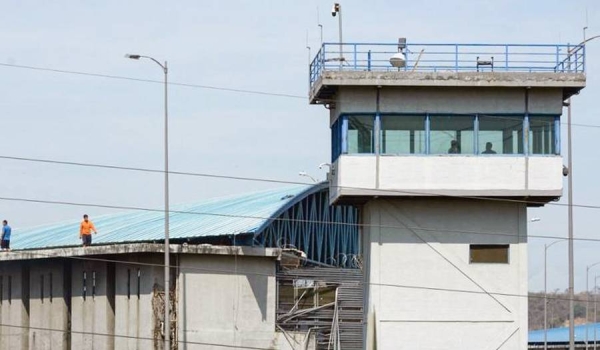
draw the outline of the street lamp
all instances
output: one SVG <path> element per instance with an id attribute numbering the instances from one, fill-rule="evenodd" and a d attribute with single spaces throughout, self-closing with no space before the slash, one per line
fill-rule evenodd
<path id="1" fill-rule="evenodd" d="M 587 295 L 586 302 L 586 339 L 586 350 L 588 349 L 588 332 L 589 326 L 588 328 L 589 318 L 589 304 L 590 300 L 589 295 L 589 272 L 591 268 L 595 266 L 600 265 L 600 261 L 588 266 L 586 268 L 586 291 Z"/>
<path id="2" fill-rule="evenodd" d="M 544 350 L 547 350 L 547 331 L 548 327 L 547 322 L 547 302 L 548 304 L 547 297 L 547 254 L 548 248 L 557 243 L 565 241 L 563 240 L 558 240 L 548 244 L 544 244 Z M 530 220 L 535 223 L 534 219 Z"/>
<path id="3" fill-rule="evenodd" d="M 595 277 L 594 284 L 594 350 L 598 349 L 597 348 L 597 300 L 596 293 L 597 285 L 597 281 L 600 276 L 596 275 Z"/>
<path id="4" fill-rule="evenodd" d="M 334 3 L 331 13 L 334 18 L 338 13 L 339 15 L 338 19 L 339 31 L 339 70 L 342 70 L 344 58 L 343 57 L 343 49 L 342 28 L 342 13 L 341 4 L 339 3 Z"/>
<path id="5" fill-rule="evenodd" d="M 171 329 L 170 324 L 170 266 L 169 255 L 170 251 L 169 246 L 169 180 L 168 135 L 168 75 L 167 60 L 163 64 L 152 57 L 134 54 L 126 54 L 125 57 L 131 59 L 138 60 L 142 58 L 151 60 L 162 68 L 164 75 L 164 207 L 165 225 L 164 229 L 165 233 L 164 248 L 164 276 L 165 294 L 164 299 L 165 305 L 164 310 L 165 314 L 164 319 L 164 349 L 167 350 L 171 349 L 170 334 Z"/>
<path id="6" fill-rule="evenodd" d="M 574 260 L 573 229 L 573 192 L 572 188 L 573 180 L 572 149 L 572 123 L 571 114 L 572 104 L 570 96 L 566 103 L 568 110 L 568 126 L 567 130 L 568 136 L 568 169 L 569 173 L 567 181 L 568 181 L 568 237 L 569 243 L 568 247 L 569 283 L 568 289 L 569 293 L 569 350 L 575 350 L 574 314 Z M 568 56 L 570 59 L 570 56 L 574 50 L 585 45 L 589 41 L 599 38 L 600 34 L 586 39 L 585 39 L 578 45 L 568 51 Z"/>
<path id="7" fill-rule="evenodd" d="M 307 177 L 311 179 L 314 183 L 316 183 L 319 181 L 317 180 L 306 172 L 304 171 L 302 171 L 297 174 L 300 176 Z"/>

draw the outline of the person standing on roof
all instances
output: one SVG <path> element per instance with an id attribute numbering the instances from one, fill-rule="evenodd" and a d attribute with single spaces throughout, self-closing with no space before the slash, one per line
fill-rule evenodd
<path id="1" fill-rule="evenodd" d="M 88 215 L 84 213 L 83 218 L 83 220 L 80 225 L 80 239 L 82 239 L 83 247 L 88 246 L 92 244 L 92 230 L 96 235 L 97 233 L 96 229 L 93 223 L 88 219 Z"/>
<path id="2" fill-rule="evenodd" d="M 2 250 L 2 251 L 6 251 L 10 250 L 10 241 L 11 233 L 12 229 L 11 228 L 8 224 L 7 220 L 3 220 L 2 234 L 0 246 Z"/>

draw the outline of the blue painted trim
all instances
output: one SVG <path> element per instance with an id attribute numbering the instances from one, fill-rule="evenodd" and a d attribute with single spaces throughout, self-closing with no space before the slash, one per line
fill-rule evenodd
<path id="1" fill-rule="evenodd" d="M 474 154 L 478 155 L 480 154 L 479 149 L 479 115 L 476 114 L 474 120 L 474 127 L 473 131 L 474 133 L 473 140 L 474 144 L 473 148 L 474 150 Z"/>
<path id="2" fill-rule="evenodd" d="M 380 138 L 381 132 L 381 121 L 380 114 L 376 113 L 375 117 L 374 126 L 374 136 L 372 141 L 373 145 L 372 146 L 375 154 L 380 154 L 381 136 Z"/>
<path id="3" fill-rule="evenodd" d="M 461 113 L 389 113 L 358 112 L 360 113 L 341 114 L 337 122 L 341 121 L 340 125 L 339 138 L 337 141 L 332 138 L 332 142 L 340 142 L 339 153 L 333 160 L 334 162 L 341 154 L 348 154 L 348 116 L 372 116 L 374 119 L 374 136 L 372 142 L 373 153 L 365 153 L 361 155 L 369 155 L 376 154 L 383 155 L 383 141 L 381 124 L 382 122 L 382 117 L 425 117 L 425 155 L 431 154 L 431 117 L 440 116 L 451 117 L 455 116 L 462 117 L 473 117 L 473 129 L 474 133 L 473 140 L 474 144 L 473 146 L 474 154 L 480 155 L 479 143 L 480 117 L 514 117 L 523 118 L 522 133 L 523 153 L 506 154 L 502 156 L 521 155 L 531 155 L 529 147 L 529 118 L 534 117 L 541 117 L 554 118 L 555 122 L 555 154 L 560 154 L 560 115 L 553 113 L 539 113 L 531 114 L 509 113 L 482 114 L 480 113 L 467 114 Z M 332 146 L 332 150 L 337 148 Z"/>
<path id="4" fill-rule="evenodd" d="M 526 113 L 524 117 L 523 128 L 523 151 L 524 155 L 528 156 L 529 154 L 529 128 L 530 130 L 529 121 L 529 114 Z"/>
<path id="5" fill-rule="evenodd" d="M 256 231 L 257 242 L 265 242 L 264 247 L 292 247 L 304 251 L 309 259 L 315 260 L 324 263 L 346 268 L 359 268 L 360 241 L 359 243 L 358 209 L 351 206 L 330 206 L 326 182 L 313 186 L 317 191 L 300 193 L 294 199 L 292 205 L 287 207 L 283 212 L 279 212 L 276 219 L 271 220 L 270 224 L 261 227 L 260 231 Z"/>
<path id="6" fill-rule="evenodd" d="M 430 125 L 430 115 L 428 114 L 426 114 L 425 119 L 425 154 L 429 155 L 431 153 L 430 150 L 430 130 L 431 132 Z"/>
<path id="7" fill-rule="evenodd" d="M 560 121 L 560 117 L 555 117 L 554 124 L 555 150 L 555 154 L 560 156 L 561 152 L 561 134 Z"/>
<path id="8" fill-rule="evenodd" d="M 556 44 L 485 44 L 469 43 L 465 44 L 451 43 L 446 44 L 436 43 L 427 44 L 421 43 L 407 43 L 404 53 L 407 61 L 403 71 L 413 70 L 412 64 L 423 51 L 419 66 L 413 68 L 417 71 L 436 72 L 441 71 L 470 72 L 477 71 L 478 67 L 476 60 L 480 55 L 481 60 L 489 61 L 495 54 L 494 71 L 525 72 L 585 73 L 586 69 L 586 50 L 585 45 L 576 46 Z M 397 43 L 357 43 L 342 43 L 343 51 L 349 53 L 343 70 L 366 71 L 383 71 L 388 72 L 394 70 L 389 61 L 390 56 L 398 50 Z M 325 70 L 339 70 L 339 62 L 334 60 L 328 61 L 326 57 L 339 55 L 339 43 L 324 43 L 310 65 L 309 73 L 311 88 Z"/>
<path id="9" fill-rule="evenodd" d="M 343 116 L 342 123 L 342 140 L 341 154 L 347 154 L 348 152 L 347 138 L 348 136 L 348 118 L 347 116 Z"/>

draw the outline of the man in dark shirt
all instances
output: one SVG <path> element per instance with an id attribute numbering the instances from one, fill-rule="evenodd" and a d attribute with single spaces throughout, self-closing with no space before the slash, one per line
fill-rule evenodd
<path id="1" fill-rule="evenodd" d="M 487 142 L 485 151 L 482 152 L 482 154 L 497 154 L 495 153 L 497 152 L 492 149 L 493 145 L 491 142 Z"/>
<path id="2" fill-rule="evenodd" d="M 10 250 L 10 241 L 11 233 L 12 229 L 11 228 L 8 224 L 7 220 L 3 220 L 2 235 L 1 240 L 0 247 L 3 251 L 7 251 Z"/>

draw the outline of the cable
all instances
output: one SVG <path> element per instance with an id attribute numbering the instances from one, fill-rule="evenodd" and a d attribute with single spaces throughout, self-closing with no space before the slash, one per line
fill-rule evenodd
<path id="1" fill-rule="evenodd" d="M 21 65 L 4 63 L 0 63 L 0 66 L 15 68 L 49 72 L 67 74 L 113 79 L 163 84 L 164 84 L 164 81 L 129 77 L 105 74 L 57 69 L 25 65 Z M 216 86 L 196 84 L 187 83 L 169 82 L 168 85 L 206 89 L 239 93 L 255 94 L 260 95 L 301 99 L 307 99 L 307 96 L 269 92 L 263 91 L 243 89 L 229 88 Z M 572 126 L 594 128 L 600 128 L 600 125 L 575 123 L 571 123 Z M 510 117 L 494 116 L 480 114 L 490 117 L 511 119 Z M 562 125 L 566 125 L 568 123 L 561 123 Z"/>
<path id="2" fill-rule="evenodd" d="M 121 335 L 104 333 L 94 332 L 79 331 L 69 330 L 50 328 L 29 326 L 15 325 L 0 323 L 0 326 L 4 327 L 24 329 L 66 333 L 86 335 L 103 336 L 105 337 L 144 340 L 155 341 L 154 338 L 135 336 Z M 226 348 L 239 349 L 264 350 L 268 350 L 272 349 L 271 347 L 267 348 L 259 347 L 244 346 L 240 346 L 221 344 L 202 342 L 187 341 L 181 340 L 177 340 L 177 343 L 182 344 L 202 345 Z"/>
<path id="3" fill-rule="evenodd" d="M 164 81 L 137 78 L 122 76 L 86 72 L 65 70 L 40 67 L 14 64 L 0 63 L 0 66 L 49 72 L 87 76 L 94 77 L 142 82 L 164 84 Z M 231 92 L 252 94 L 261 95 L 302 99 L 307 99 L 307 96 L 293 95 L 294 94 L 275 93 L 262 91 L 242 89 L 228 88 L 215 86 L 194 84 L 171 82 L 169 82 L 168 85 L 197 88 Z"/>
<path id="4" fill-rule="evenodd" d="M 343 186 L 337 186 L 329 185 L 333 188 L 359 190 L 368 190 L 378 194 L 390 194 L 438 196 L 441 197 L 467 199 L 483 200 L 499 202 L 522 203 L 536 205 L 548 205 L 569 207 L 569 204 L 560 203 L 532 201 L 505 198 L 470 196 L 463 196 L 446 194 L 431 192 L 425 192 L 402 190 L 384 190 L 361 187 Z M 117 170 L 123 170 L 156 173 L 164 173 L 164 170 L 153 169 L 89 163 L 54 160 L 0 155 L 0 159 L 56 164 L 77 166 L 103 168 Z M 310 185 L 309 183 L 296 181 L 290 181 L 271 179 L 234 176 L 203 173 L 169 171 L 169 174 L 178 175 L 224 179 L 250 181 L 282 184 L 305 185 Z M 574 204 L 571 206 L 580 208 L 593 209 L 600 209 L 600 206 L 579 204 Z"/>
<path id="5" fill-rule="evenodd" d="M 362 284 L 373 286 L 377 286 L 394 288 L 413 289 L 448 292 L 488 295 L 489 294 L 497 296 L 535 298 L 544 298 L 544 296 L 526 295 L 514 293 L 496 292 L 488 292 L 484 291 L 460 289 L 437 287 L 422 286 L 401 284 L 381 283 L 370 282 Z M 128 265 L 158 267 L 164 268 L 165 264 L 152 263 L 148 263 L 100 258 L 95 258 L 87 256 L 77 256 L 63 257 L 35 252 L 34 254 L 49 258 L 64 258 L 78 260 L 104 262 Z M 219 273 L 224 274 L 232 274 L 235 270 L 194 267 L 169 266 L 174 269 L 197 271 Z M 273 274 L 245 271 L 243 275 L 248 275 L 268 277 L 273 277 Z M 571 298 L 555 297 L 549 296 L 546 298 L 556 300 L 569 301 Z M 573 301 L 580 301 L 576 297 Z"/>
<path id="6" fill-rule="evenodd" d="M 295 222 L 319 224 L 327 224 L 345 226 L 352 226 L 372 228 L 399 229 L 411 229 L 425 231 L 475 234 L 499 236 L 507 236 L 516 237 L 516 233 L 491 232 L 487 232 L 463 230 L 445 230 L 429 228 L 405 226 L 364 224 L 302 219 L 297 219 L 277 217 L 267 217 L 236 214 L 227 214 L 206 212 L 188 211 L 170 210 L 169 213 L 194 215 L 201 215 L 222 217 L 265 220 L 288 222 Z M 12 201 L 32 203 L 72 206 L 104 208 L 126 210 L 130 210 L 165 213 L 163 209 L 156 209 L 140 207 L 124 206 L 108 205 L 88 203 L 82 203 L 21 198 L 9 197 L 0 197 L 0 201 Z M 530 235 L 527 237 L 544 239 L 567 240 L 568 238 L 564 237 L 543 235 Z M 600 239 L 590 238 L 573 238 L 574 240 L 590 242 L 600 242 Z"/>

